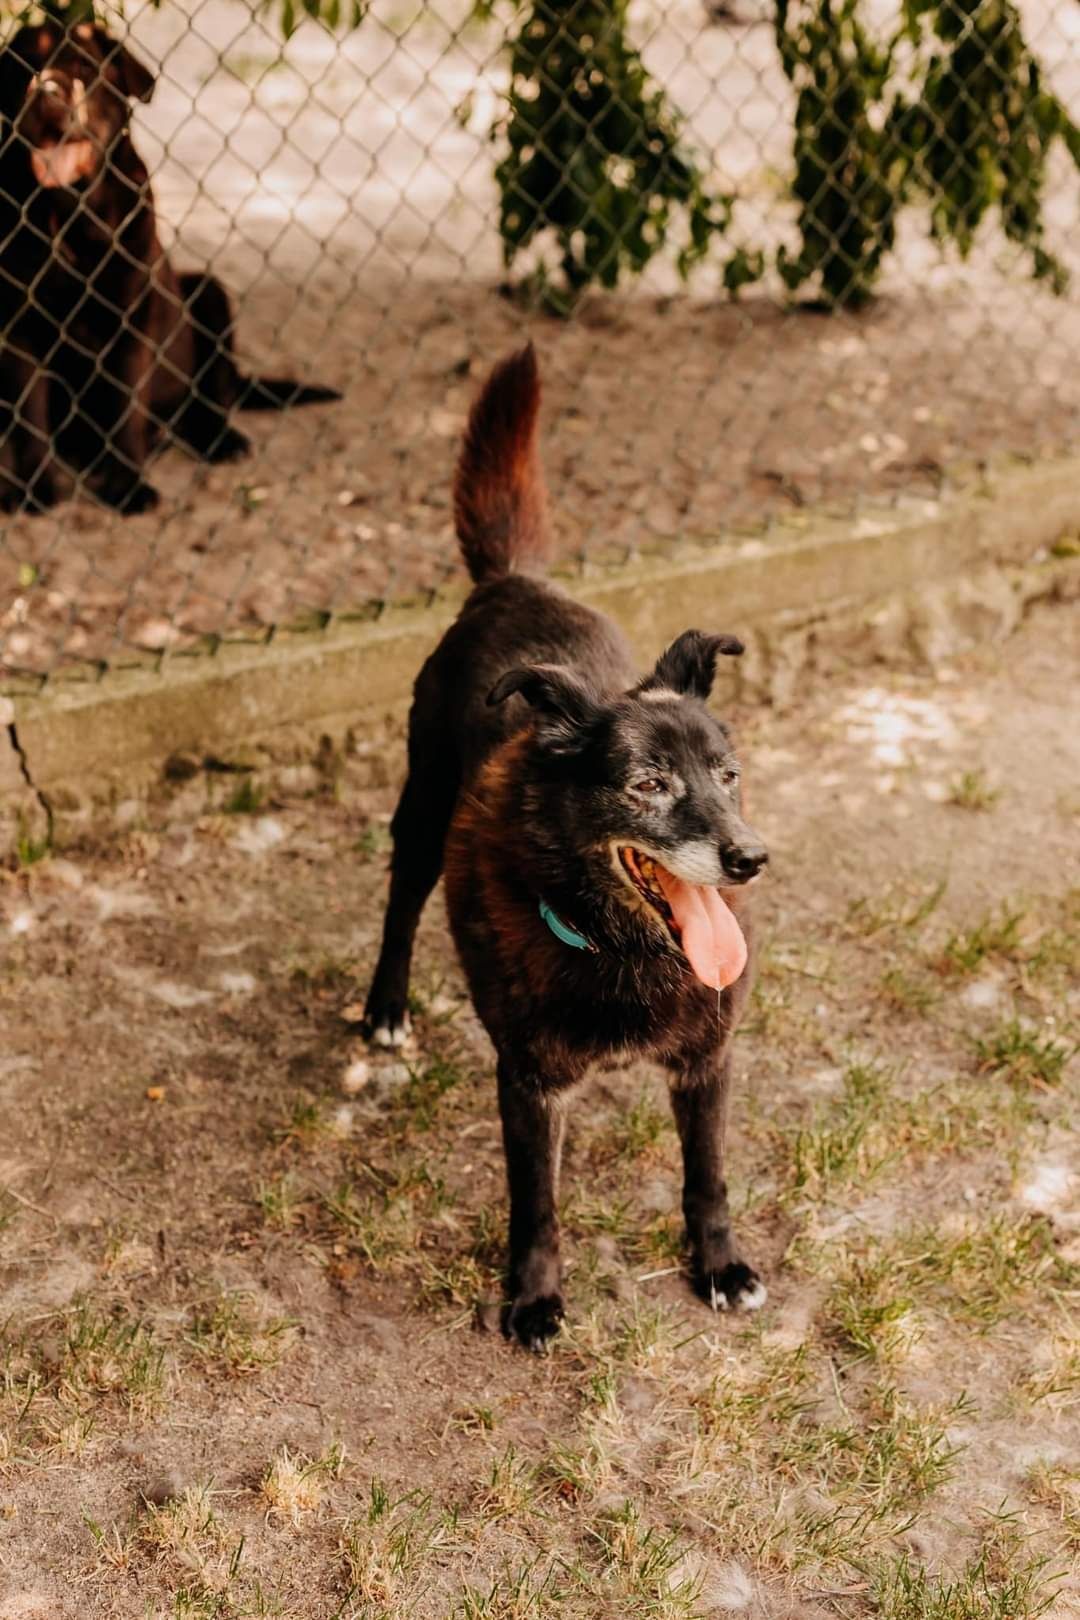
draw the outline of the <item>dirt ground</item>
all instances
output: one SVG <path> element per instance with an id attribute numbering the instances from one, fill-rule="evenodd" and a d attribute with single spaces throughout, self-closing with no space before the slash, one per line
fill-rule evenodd
<path id="1" fill-rule="evenodd" d="M 491 361 L 528 335 L 536 339 L 547 383 L 546 457 L 559 498 L 562 554 L 573 562 L 604 563 L 824 507 L 848 513 L 860 503 L 937 499 L 984 462 L 1006 453 L 1036 458 L 1080 439 L 1080 304 L 1045 291 L 989 227 L 966 266 L 929 244 L 925 212 L 910 214 L 879 301 L 862 316 L 833 318 L 783 308 L 774 284 L 733 304 L 721 297 L 719 262 L 704 265 L 686 290 L 660 265 L 635 289 L 590 299 L 568 325 L 528 314 L 497 296 L 500 268 L 489 130 L 507 83 L 496 32 L 464 26 L 465 6 L 418 7 L 376 0 L 360 29 L 338 42 L 309 23 L 283 49 L 271 26 L 235 0 L 130 10 L 132 43 L 162 74 L 152 103 L 136 111 L 136 140 L 153 173 L 161 225 L 179 267 L 212 266 L 237 296 L 239 348 L 250 367 L 333 383 L 346 395 L 340 405 L 243 420 L 255 444 L 250 460 L 213 470 L 168 450 L 152 471 L 164 501 L 156 514 L 120 520 L 81 498 L 46 516 L 0 522 L 0 681 L 185 646 L 202 635 L 255 635 L 315 613 L 359 611 L 431 591 L 459 572 L 449 527 L 449 478 L 467 405 Z M 790 97 L 768 25 L 704 28 L 699 0 L 641 1 L 631 21 L 650 68 L 671 91 L 717 187 L 737 192 L 740 241 L 794 241 L 781 179 L 789 168 Z M 1064 0 L 1022 0 L 1023 19 L 1053 88 L 1080 119 L 1080 19 Z M 1065 159 L 1053 166 L 1047 200 L 1050 245 L 1080 272 L 1076 174 Z"/>
<path id="2" fill-rule="evenodd" d="M 424 920 L 414 981 L 415 1046 L 403 1056 L 368 1053 L 355 1027 L 381 920 L 390 794 L 356 789 L 347 770 L 326 795 L 273 803 L 227 780 L 195 823 L 149 819 L 119 840 L 8 871 L 0 881 L 0 1116 L 0 1615 L 9 1620 L 272 1616 L 295 1620 L 680 1620 L 737 1613 L 755 1620 L 1019 1620 L 1080 1615 L 1080 1335 L 1080 1179 L 1076 1157 L 1080 739 L 1063 699 L 1080 669 L 1080 626 L 1070 609 L 1041 607 L 1009 643 L 918 676 L 882 673 L 824 683 L 794 711 L 735 715 L 759 824 L 774 852 L 760 904 L 764 945 L 759 982 L 738 1047 L 730 1165 L 743 1243 L 769 1277 L 769 1303 L 752 1318 L 712 1317 L 680 1275 L 677 1149 L 659 1074 L 646 1064 L 596 1077 L 573 1110 L 564 1189 L 569 1321 L 549 1358 L 511 1350 L 495 1328 L 506 1215 L 490 1052 L 464 997 L 438 899 Z"/>

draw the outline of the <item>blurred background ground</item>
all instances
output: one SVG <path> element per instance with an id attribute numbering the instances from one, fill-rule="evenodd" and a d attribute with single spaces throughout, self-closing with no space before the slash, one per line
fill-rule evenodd
<path id="1" fill-rule="evenodd" d="M 467 405 L 492 360 L 529 335 L 537 341 L 547 385 L 546 457 L 564 500 L 562 555 L 603 563 L 823 507 L 845 513 L 882 500 L 934 501 L 998 455 L 1040 456 L 1076 443 L 1080 394 L 1080 317 L 1075 296 L 1054 298 L 989 226 L 966 265 L 929 243 L 925 212 L 907 214 L 877 302 L 857 318 L 785 309 L 780 286 L 767 282 L 733 305 L 720 292 L 718 263 L 705 263 L 685 290 L 656 262 L 634 289 L 589 297 L 571 324 L 530 315 L 496 295 L 501 273 L 489 128 L 507 86 L 498 28 L 467 24 L 464 6 L 415 7 L 377 0 L 356 32 L 339 40 L 306 23 L 283 48 L 275 23 L 230 0 L 131 11 L 131 42 L 162 71 L 154 101 L 135 110 L 135 139 L 151 170 L 165 239 L 182 269 L 211 264 L 237 297 L 240 350 L 253 367 L 336 384 L 346 395 L 341 405 L 245 420 L 256 454 L 238 465 L 209 470 L 170 450 L 153 470 L 165 502 L 153 515 L 122 520 L 82 501 L 42 518 L 5 521 L 0 531 L 0 649 L 6 669 L 40 674 L 64 664 L 183 646 L 202 634 L 255 634 L 313 612 L 360 610 L 430 591 L 460 571 L 449 534 L 448 476 Z M 790 163 L 791 96 L 767 21 L 705 28 L 696 0 L 631 7 L 631 30 L 650 69 L 682 109 L 710 181 L 737 194 L 738 239 L 770 246 L 793 237 L 793 212 L 783 190 Z M 1049 0 L 1022 0 L 1021 17 L 1055 94 L 1080 119 L 1080 13 Z M 1076 177 L 1065 161 L 1052 168 L 1046 206 L 1050 242 L 1067 267 L 1077 268 Z"/>

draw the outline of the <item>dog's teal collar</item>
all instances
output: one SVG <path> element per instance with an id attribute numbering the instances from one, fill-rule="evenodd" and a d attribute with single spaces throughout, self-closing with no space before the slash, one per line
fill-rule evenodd
<path id="1" fill-rule="evenodd" d="M 564 944 L 576 949 L 583 949 L 595 952 L 596 947 L 588 938 L 561 920 L 548 903 L 540 898 L 539 905 L 539 913 L 553 935 Z"/>

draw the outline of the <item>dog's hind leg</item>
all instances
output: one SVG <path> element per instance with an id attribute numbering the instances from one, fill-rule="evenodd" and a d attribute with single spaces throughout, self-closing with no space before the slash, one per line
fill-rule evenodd
<path id="1" fill-rule="evenodd" d="M 442 870 L 444 844 L 458 789 L 457 767 L 444 755 L 411 761 L 410 771 L 391 825 L 393 844 L 390 891 L 380 954 L 366 1004 L 366 1020 L 371 1039 L 379 1046 L 401 1046 L 408 1035 L 407 999 L 413 942 L 423 908 Z"/>
<path id="2" fill-rule="evenodd" d="M 754 1310 L 763 1304 L 767 1294 L 759 1274 L 739 1256 L 731 1229 L 724 1166 L 727 1101 L 730 1077 L 730 1053 L 710 1051 L 673 1064 L 671 1100 L 682 1148 L 684 1167 L 683 1207 L 694 1289 L 715 1311 L 736 1307 Z"/>
<path id="3" fill-rule="evenodd" d="M 565 1098 L 514 1059 L 501 1053 L 498 1066 L 498 1089 L 510 1199 L 509 1305 L 504 1320 L 504 1331 L 529 1350 L 542 1352 L 558 1330 L 565 1315 L 561 1283 L 560 1237 L 557 1206 L 560 1165 L 565 1126 Z"/>

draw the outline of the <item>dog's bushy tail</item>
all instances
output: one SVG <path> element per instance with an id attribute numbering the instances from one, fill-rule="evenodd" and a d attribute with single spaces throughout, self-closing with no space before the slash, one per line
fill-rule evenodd
<path id="1" fill-rule="evenodd" d="M 260 377 L 247 377 L 237 374 L 238 397 L 236 403 L 238 409 L 245 411 L 282 410 L 310 404 L 338 401 L 343 397 L 340 392 L 322 385 L 305 385 L 288 378 Z"/>
<path id="2" fill-rule="evenodd" d="M 497 579 L 521 568 L 540 567 L 549 554 L 550 536 L 546 491 L 538 451 L 537 426 L 541 389 L 535 350 L 531 344 L 496 365 L 471 411 L 454 482 L 454 510 L 456 531 L 469 573 L 476 583 Z"/>

